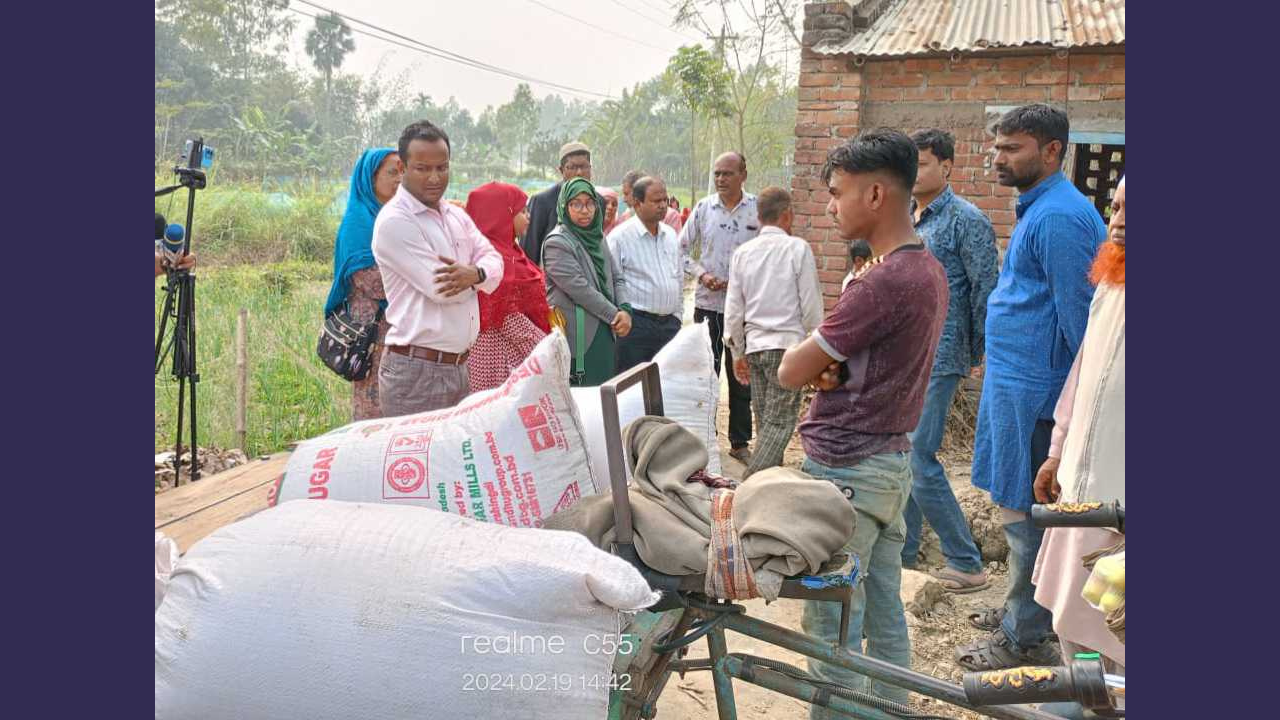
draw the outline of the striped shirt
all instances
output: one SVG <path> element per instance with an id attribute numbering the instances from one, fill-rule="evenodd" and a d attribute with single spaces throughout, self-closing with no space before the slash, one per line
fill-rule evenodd
<path id="1" fill-rule="evenodd" d="M 651 234 L 638 217 L 633 217 L 611 231 L 607 239 L 610 250 L 620 267 L 619 290 L 619 305 L 626 303 L 634 309 L 658 315 L 675 315 L 679 317 L 682 313 L 682 270 L 680 246 L 676 231 L 664 222 L 658 223 L 658 235 Z"/>

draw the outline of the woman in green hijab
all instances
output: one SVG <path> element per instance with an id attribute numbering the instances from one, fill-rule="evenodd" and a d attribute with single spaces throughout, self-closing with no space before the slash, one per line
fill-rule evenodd
<path id="1" fill-rule="evenodd" d="M 546 275 L 548 303 L 563 317 L 565 331 L 574 360 L 571 371 L 571 381 L 576 385 L 599 385 L 615 375 L 614 338 L 627 335 L 631 327 L 630 307 L 618 301 L 619 271 L 603 235 L 602 200 L 590 182 L 583 178 L 573 178 L 562 186 L 557 205 L 558 224 L 542 243 L 542 266 Z"/>

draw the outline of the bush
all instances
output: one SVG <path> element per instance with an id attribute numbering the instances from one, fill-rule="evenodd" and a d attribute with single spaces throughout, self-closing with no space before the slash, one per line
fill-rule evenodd
<path id="1" fill-rule="evenodd" d="M 193 226 L 193 250 L 199 257 L 202 266 L 272 263 L 291 260 L 300 260 L 332 263 L 333 243 L 345 204 L 347 189 L 346 181 L 329 183 L 287 183 L 274 192 L 268 192 L 258 185 L 245 183 L 220 185 L 211 178 L 207 189 L 198 191 Z M 184 223 L 187 195 L 184 189 L 169 196 L 155 199 L 156 211 L 161 213 L 171 222 Z M 169 183 L 169 179 L 157 177 L 157 185 Z"/>

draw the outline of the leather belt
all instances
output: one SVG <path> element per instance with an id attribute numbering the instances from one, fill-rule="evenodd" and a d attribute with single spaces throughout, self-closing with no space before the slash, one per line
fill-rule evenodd
<path id="1" fill-rule="evenodd" d="M 466 361 L 469 355 L 469 351 L 458 354 L 445 352 L 425 347 L 392 345 L 388 344 L 387 349 L 392 352 L 414 358 L 423 359 L 433 363 L 455 365 L 461 365 Z"/>

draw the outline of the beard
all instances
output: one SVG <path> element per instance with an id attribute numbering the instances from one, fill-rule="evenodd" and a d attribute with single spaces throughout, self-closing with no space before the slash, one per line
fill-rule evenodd
<path id="1" fill-rule="evenodd" d="M 1106 241 L 1100 248 L 1090 272 L 1090 280 L 1096 285 L 1104 282 L 1121 287 L 1125 286 L 1125 245 L 1111 241 Z"/>

